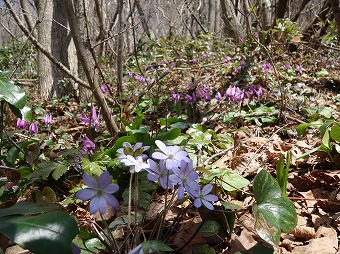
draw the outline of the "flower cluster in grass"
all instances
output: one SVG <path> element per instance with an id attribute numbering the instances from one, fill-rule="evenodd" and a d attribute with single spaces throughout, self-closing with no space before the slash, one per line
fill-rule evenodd
<path id="1" fill-rule="evenodd" d="M 180 146 L 166 146 L 161 140 L 156 140 L 155 142 L 158 148 L 149 159 L 143 152 L 147 150 L 150 147 L 144 147 L 142 143 L 138 143 L 134 146 L 127 142 L 123 143 L 123 148 L 117 150 L 118 154 L 119 154 L 118 159 L 127 166 L 130 167 L 130 172 L 137 173 L 144 170 L 148 172 L 147 178 L 151 181 L 156 182 L 163 188 L 172 190 L 177 189 L 178 193 L 178 198 L 181 199 L 185 197 L 185 193 L 189 195 L 193 201 L 196 208 L 202 207 L 202 204 L 212 211 L 214 208 L 212 203 L 218 200 L 217 196 L 210 193 L 212 189 L 212 185 L 208 184 L 201 189 L 199 182 L 199 176 L 195 169 L 194 169 L 192 160 L 188 157 L 188 153 L 180 149 Z"/>
<path id="2" fill-rule="evenodd" d="M 32 135 L 39 133 L 38 123 L 36 122 L 31 122 L 30 125 L 27 121 L 23 120 L 25 119 L 17 118 L 16 126 L 19 130 L 23 131 L 28 128 L 29 133 Z M 52 122 L 52 114 L 45 114 L 44 118 L 43 119 L 44 123 L 48 128 L 48 130 L 50 130 L 50 126 Z"/>

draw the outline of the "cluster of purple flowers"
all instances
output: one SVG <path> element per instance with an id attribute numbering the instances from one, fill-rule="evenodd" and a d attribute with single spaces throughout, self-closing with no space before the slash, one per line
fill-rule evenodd
<path id="1" fill-rule="evenodd" d="M 188 157 L 188 153 L 180 149 L 180 146 L 167 146 L 160 140 L 154 141 L 159 149 L 152 154 L 152 159 L 148 159 L 146 155 L 142 153 L 150 148 L 148 147 L 144 147 L 142 143 L 138 143 L 134 146 L 127 142 L 123 143 L 123 148 L 116 150 L 119 154 L 118 159 L 127 166 L 130 167 L 130 172 L 139 172 L 143 170 L 148 171 L 148 180 L 159 183 L 161 187 L 165 188 L 173 189 L 177 188 L 178 192 L 178 198 L 181 199 L 185 196 L 185 192 L 193 199 L 194 205 L 197 208 L 202 206 L 202 204 L 212 211 L 214 209 L 212 203 L 218 200 L 217 196 L 210 193 L 213 187 L 210 183 L 201 189 L 199 183 L 199 176 L 195 169 L 194 169 L 192 160 Z"/>
<path id="2" fill-rule="evenodd" d="M 234 86 L 229 86 L 225 93 L 217 92 L 216 93 L 214 98 L 219 102 L 223 99 L 224 94 L 229 103 L 231 102 L 235 103 L 239 103 L 246 97 L 249 101 L 255 98 L 259 98 L 263 96 L 263 91 L 261 86 L 251 85 L 247 90 Z M 206 102 L 210 102 L 212 99 L 212 94 L 208 85 L 204 85 L 203 89 L 198 88 L 195 95 L 195 92 L 191 94 L 186 94 L 184 97 L 184 102 L 187 104 L 191 104 L 195 103 L 198 99 L 202 99 Z M 177 92 L 172 94 L 172 99 L 175 105 L 177 105 L 181 98 L 181 94 Z"/>
<path id="3" fill-rule="evenodd" d="M 150 84 L 154 82 L 155 79 L 153 78 L 151 78 L 139 75 L 135 75 L 134 78 L 136 81 L 139 81 L 143 83 L 150 83 Z"/>
<path id="4" fill-rule="evenodd" d="M 29 123 L 23 119 L 18 118 L 17 120 L 16 127 L 20 130 L 22 131 L 28 128 L 29 133 L 32 135 L 36 134 L 39 132 L 38 125 L 36 122 Z M 49 129 L 52 122 L 52 114 L 46 114 L 44 117 L 44 124 L 48 126 Z"/>
<path id="5" fill-rule="evenodd" d="M 82 125 L 95 127 L 93 128 L 97 129 L 99 127 L 100 123 L 99 119 L 100 115 L 100 108 L 99 108 L 98 112 L 94 106 L 92 108 L 92 112 L 90 118 L 84 113 L 82 113 L 82 117 L 80 117 L 78 118 L 82 121 L 78 124 Z"/>

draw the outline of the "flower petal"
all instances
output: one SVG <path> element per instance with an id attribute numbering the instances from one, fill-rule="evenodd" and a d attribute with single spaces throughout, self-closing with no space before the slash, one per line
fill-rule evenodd
<path id="1" fill-rule="evenodd" d="M 201 199 L 197 198 L 194 200 L 194 206 L 197 208 L 201 207 L 202 205 Z"/>
<path id="2" fill-rule="evenodd" d="M 111 179 L 110 177 L 110 173 L 108 171 L 104 171 L 99 177 L 98 179 L 99 185 L 100 188 L 105 189 L 105 187 L 109 185 Z"/>
<path id="3" fill-rule="evenodd" d="M 118 191 L 119 190 L 119 186 L 116 184 L 111 184 L 107 185 L 104 189 L 103 187 L 103 192 L 109 194 L 111 194 Z"/>
<path id="4" fill-rule="evenodd" d="M 89 209 L 90 214 L 95 214 L 99 209 L 99 204 L 100 198 L 97 196 L 95 196 L 92 200 L 91 198 Z"/>
<path id="5" fill-rule="evenodd" d="M 168 148 L 162 141 L 158 140 L 156 140 L 155 143 L 161 151 L 162 151 L 167 154 L 168 152 Z"/>
<path id="6" fill-rule="evenodd" d="M 210 210 L 214 210 L 214 208 L 212 204 L 210 202 L 206 201 L 203 199 L 202 202 L 204 206 Z"/>
<path id="7" fill-rule="evenodd" d="M 213 185 L 212 184 L 208 184 L 204 186 L 202 190 L 202 193 L 204 196 L 210 193 L 213 187 Z"/>
<path id="8" fill-rule="evenodd" d="M 152 154 L 152 158 L 161 160 L 165 160 L 169 157 L 163 153 L 159 152 L 155 152 Z"/>
<path id="9" fill-rule="evenodd" d="M 82 177 L 85 184 L 86 185 L 92 189 L 96 190 L 99 189 L 99 186 L 96 180 L 94 179 L 96 178 L 94 178 L 88 174 L 83 174 L 83 176 Z"/>
<path id="10" fill-rule="evenodd" d="M 218 197 L 216 195 L 212 194 L 207 194 L 209 195 L 205 195 L 203 199 L 210 202 L 214 202 L 218 200 Z"/>
<path id="11" fill-rule="evenodd" d="M 117 199 L 112 195 L 104 194 L 103 197 L 104 197 L 107 204 L 108 205 L 112 207 L 113 208 L 119 208 L 119 203 Z"/>
<path id="12" fill-rule="evenodd" d="M 106 210 L 108 205 L 105 198 L 104 199 L 104 195 L 100 196 L 99 197 L 99 210 L 101 214 L 105 214 L 106 212 Z"/>
<path id="13" fill-rule="evenodd" d="M 76 198 L 77 198 L 81 200 L 85 200 L 83 201 L 91 199 L 95 196 L 97 195 L 97 191 L 92 189 L 86 188 L 81 190 L 76 193 Z"/>

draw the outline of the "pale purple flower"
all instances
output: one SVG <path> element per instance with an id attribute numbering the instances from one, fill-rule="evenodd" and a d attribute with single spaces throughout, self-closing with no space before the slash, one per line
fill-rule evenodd
<path id="1" fill-rule="evenodd" d="M 83 137 L 78 139 L 81 143 L 82 141 L 82 150 L 85 152 L 89 152 L 93 153 L 96 147 L 94 143 L 94 142 L 85 135 Z"/>
<path id="2" fill-rule="evenodd" d="M 256 89 L 254 89 L 254 91 L 257 97 L 258 98 L 262 97 L 263 93 L 262 87 L 260 86 Z"/>
<path id="3" fill-rule="evenodd" d="M 271 67 L 270 63 L 262 63 L 262 67 L 265 73 L 268 73 Z"/>
<path id="4" fill-rule="evenodd" d="M 209 56 L 207 55 L 209 54 L 203 53 L 202 57 L 205 59 Z"/>
<path id="5" fill-rule="evenodd" d="M 198 173 L 197 173 L 193 167 L 193 163 L 192 160 L 187 161 L 183 160 L 180 163 L 180 167 L 174 167 L 172 168 L 173 174 L 169 176 L 169 179 L 173 185 L 178 185 L 178 199 L 182 199 L 184 196 L 184 189 L 185 189 L 190 193 L 192 192 L 196 185 L 199 185 L 196 181 L 199 177 Z"/>
<path id="6" fill-rule="evenodd" d="M 288 63 L 284 65 L 283 68 L 285 71 L 289 70 L 291 67 L 292 66 Z"/>
<path id="7" fill-rule="evenodd" d="M 100 88 L 103 93 L 107 93 L 109 90 L 108 86 L 106 84 L 102 84 L 100 87 Z"/>
<path id="8" fill-rule="evenodd" d="M 206 84 L 203 85 L 203 90 L 205 93 L 209 93 L 210 91 L 210 86 Z"/>
<path id="9" fill-rule="evenodd" d="M 197 96 L 201 98 L 205 97 L 204 96 L 204 91 L 202 89 L 198 88 L 197 91 Z"/>
<path id="10" fill-rule="evenodd" d="M 164 73 L 168 73 L 169 71 L 169 69 L 168 68 L 164 68 L 163 71 Z"/>
<path id="11" fill-rule="evenodd" d="M 175 105 L 177 105 L 178 101 L 179 103 L 180 98 L 180 94 L 178 93 L 173 93 L 172 95 L 172 99 Z"/>
<path id="12" fill-rule="evenodd" d="M 302 66 L 301 65 L 297 65 L 296 68 L 297 73 L 298 72 L 302 72 Z"/>
<path id="13" fill-rule="evenodd" d="M 165 189 L 168 187 L 172 189 L 174 187 L 173 186 L 168 177 L 172 174 L 172 171 L 167 169 L 166 169 L 164 160 L 160 160 L 159 164 L 154 161 L 151 159 L 148 160 L 149 165 L 149 169 L 145 169 L 150 173 L 147 176 L 147 178 L 151 181 L 155 182 L 159 182 L 160 186 L 164 188 Z"/>
<path id="14" fill-rule="evenodd" d="M 237 102 L 239 102 L 243 100 L 244 96 L 244 90 L 243 90 L 238 87 L 235 89 L 235 93 L 233 99 L 232 97 L 232 101 Z"/>
<path id="15" fill-rule="evenodd" d="M 100 124 L 99 120 L 100 112 L 100 108 L 97 113 L 95 106 L 94 108 L 94 105 L 92 108 L 91 120 L 85 113 L 82 113 L 82 117 L 80 117 L 78 118 L 82 121 L 78 124 L 89 126 L 90 125 L 94 127 L 96 129 Z"/>
<path id="16" fill-rule="evenodd" d="M 217 92 L 215 96 L 215 98 L 217 101 L 221 101 L 222 100 L 222 96 L 220 92 Z"/>
<path id="17" fill-rule="evenodd" d="M 130 155 L 136 158 L 136 157 L 140 156 L 145 160 L 147 157 L 147 155 L 142 153 L 150 148 L 150 146 L 143 146 L 143 143 L 139 142 L 138 142 L 133 146 L 128 142 L 124 142 L 122 148 L 117 149 L 117 153 L 119 153 L 118 160 L 120 161 L 127 158 L 127 155 Z"/>
<path id="18" fill-rule="evenodd" d="M 196 97 L 194 93 L 192 95 L 186 94 L 185 97 L 185 101 L 188 105 L 189 103 L 192 104 L 196 102 Z"/>
<path id="19" fill-rule="evenodd" d="M 153 83 L 155 79 L 153 78 L 146 78 L 146 82 L 151 84 L 152 83 Z"/>
<path id="20" fill-rule="evenodd" d="M 18 117 L 16 125 L 18 129 L 22 130 L 27 128 L 28 127 L 28 123 L 26 121 L 19 118 Z"/>
<path id="21" fill-rule="evenodd" d="M 31 135 L 32 134 L 33 135 L 38 133 L 38 125 L 35 123 L 31 123 L 29 127 L 29 131 Z"/>
<path id="22" fill-rule="evenodd" d="M 128 76 L 131 77 L 133 77 L 133 72 L 128 72 Z"/>
<path id="23" fill-rule="evenodd" d="M 179 146 L 167 146 L 161 141 L 156 139 L 155 143 L 160 150 L 153 153 L 152 156 L 154 159 L 163 160 L 165 161 L 166 168 L 169 170 L 174 169 L 172 168 L 180 166 L 180 162 L 183 160 L 187 162 L 191 161 L 190 160 L 187 156 L 188 156 L 188 153 L 184 151 L 181 151 Z"/>
<path id="24" fill-rule="evenodd" d="M 111 179 L 109 171 L 104 171 L 98 178 L 98 180 L 88 174 L 84 174 L 82 177 L 85 185 L 89 187 L 81 190 L 76 193 L 76 198 L 83 200 L 90 200 L 90 214 L 95 214 L 98 210 L 101 214 L 105 214 L 107 207 L 109 206 L 113 208 L 119 208 L 119 203 L 116 198 L 112 194 L 118 191 L 119 187 L 117 184 L 110 184 Z"/>
<path id="25" fill-rule="evenodd" d="M 52 120 L 52 115 L 50 114 L 45 114 L 44 119 L 44 123 L 49 126 L 50 124 L 51 126 Z"/>
<path id="26" fill-rule="evenodd" d="M 225 62 L 228 63 L 230 62 L 231 58 L 230 56 L 226 56 L 225 58 Z"/>
<path id="27" fill-rule="evenodd" d="M 130 167 L 130 172 L 133 173 L 137 173 L 143 170 L 150 168 L 149 163 L 143 161 L 143 157 L 141 156 L 136 157 L 136 158 L 130 155 L 127 155 L 126 158 L 122 159 L 121 162 L 125 164 L 125 165 Z"/>
<path id="28" fill-rule="evenodd" d="M 322 68 L 326 68 L 327 64 L 326 66 L 326 58 L 324 57 L 323 56 L 321 60 Z"/>
<path id="29" fill-rule="evenodd" d="M 218 200 L 218 198 L 217 196 L 213 194 L 209 194 L 211 191 L 213 187 L 213 185 L 212 184 L 208 184 L 204 186 L 202 190 L 199 188 L 195 188 L 194 192 L 192 193 L 192 197 L 194 200 L 194 206 L 197 208 L 201 207 L 203 203 L 203 205 L 210 210 L 214 210 L 214 208 L 211 202 L 214 202 Z"/>
<path id="30" fill-rule="evenodd" d="M 229 86 L 225 93 L 227 99 L 228 98 L 230 100 L 235 96 L 236 88 L 235 86 Z"/>
<path id="31" fill-rule="evenodd" d="M 191 61 L 193 64 L 197 64 L 198 61 L 197 58 L 194 57 Z"/>
<path id="32" fill-rule="evenodd" d="M 210 93 L 206 92 L 205 91 L 203 98 L 206 102 L 207 102 L 211 101 L 211 97 Z"/>

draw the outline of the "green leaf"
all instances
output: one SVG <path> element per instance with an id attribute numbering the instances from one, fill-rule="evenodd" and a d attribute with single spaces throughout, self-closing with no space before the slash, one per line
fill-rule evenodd
<path id="1" fill-rule="evenodd" d="M 142 243 L 142 249 L 144 253 L 149 253 L 150 248 L 152 250 L 153 250 L 157 252 L 161 252 L 163 251 L 168 252 L 173 251 L 173 249 L 167 245 L 159 241 L 154 240 L 150 240 Z"/>
<path id="2" fill-rule="evenodd" d="M 83 169 L 86 174 L 95 175 L 100 175 L 105 169 L 105 167 L 98 165 L 97 162 L 92 162 L 88 159 L 87 158 L 83 158 L 82 161 L 82 165 Z"/>
<path id="3" fill-rule="evenodd" d="M 324 134 L 322 139 L 322 143 L 325 147 L 330 148 L 329 145 L 330 147 L 329 136 L 329 132 L 327 129 Z"/>
<path id="4" fill-rule="evenodd" d="M 331 118 L 332 116 L 332 109 L 328 107 L 324 107 L 319 113 L 321 115 L 327 118 Z"/>
<path id="5" fill-rule="evenodd" d="M 132 143 L 136 142 L 136 137 L 134 136 L 125 136 L 118 138 L 114 146 L 104 152 L 112 158 L 115 156 L 117 149 L 121 148 L 122 147 L 124 142 L 127 142 Z"/>
<path id="6" fill-rule="evenodd" d="M 297 131 L 299 136 L 304 135 L 306 131 L 307 128 L 309 127 L 313 127 L 317 128 L 323 124 L 322 120 L 320 119 L 314 122 L 299 124 L 296 128 Z"/>
<path id="7" fill-rule="evenodd" d="M 297 216 L 293 202 L 287 198 L 281 196 L 281 191 L 280 187 L 273 177 L 266 171 L 262 170 L 254 179 L 253 189 L 256 202 L 253 203 L 253 213 L 256 219 L 255 229 L 260 237 L 272 245 L 279 243 L 280 239 L 281 231 L 288 232 L 294 229 L 297 223 Z"/>
<path id="8" fill-rule="evenodd" d="M 217 234 L 220 228 L 220 226 L 218 222 L 210 220 L 206 220 L 199 230 L 199 234 L 204 237 L 209 237 Z M 197 227 L 199 226 L 198 224 Z"/>
<path id="9" fill-rule="evenodd" d="M 154 143 L 156 140 L 160 140 L 163 141 L 176 139 L 181 133 L 181 130 L 177 128 L 175 128 L 166 132 L 162 132 L 158 133 L 158 135 L 150 139 L 151 140 L 147 143 L 146 143 L 147 145 L 154 144 Z"/>
<path id="10" fill-rule="evenodd" d="M 336 124 L 331 128 L 330 135 L 336 142 L 340 142 L 340 128 L 339 124 Z"/>
<path id="11" fill-rule="evenodd" d="M 0 97 L 7 102 L 12 105 L 20 109 L 24 108 L 26 104 L 26 95 L 24 90 L 19 87 L 15 85 L 13 81 L 5 77 L 0 77 Z"/>
<path id="12" fill-rule="evenodd" d="M 18 108 L 10 104 L 9 104 L 12 111 L 17 117 L 24 120 L 28 122 L 31 122 L 32 118 L 32 109 L 27 106 L 22 107 L 24 108 Z"/>
<path id="13" fill-rule="evenodd" d="M 81 254 L 92 254 L 98 251 L 99 250 L 105 250 L 106 248 L 102 242 L 97 238 L 92 238 L 88 240 L 80 247 L 88 249 L 86 250 L 82 250 Z"/>
<path id="14" fill-rule="evenodd" d="M 260 204 L 269 200 L 276 198 L 280 198 L 281 196 L 281 190 L 279 184 L 275 180 L 267 171 L 263 170 L 256 175 L 254 179 L 253 188 L 254 196 L 258 204 L 259 203 Z"/>
<path id="15" fill-rule="evenodd" d="M 35 179 L 42 178 L 43 180 L 47 179 L 50 174 L 55 170 L 59 170 L 58 171 L 55 175 L 56 178 L 63 169 L 65 167 L 67 167 L 64 164 L 52 161 L 45 161 L 37 165 L 38 168 L 34 170 L 31 174 L 27 176 L 30 179 Z"/>
<path id="16" fill-rule="evenodd" d="M 31 202 L 21 201 L 8 208 L 4 208 L 0 209 L 0 218 L 7 216 L 16 215 L 32 215 L 39 214 L 56 210 L 60 210 L 62 208 L 58 205 L 53 204 L 45 205 L 38 205 Z"/>
<path id="17" fill-rule="evenodd" d="M 218 169 L 213 169 L 209 171 L 209 173 L 204 175 L 204 180 L 210 181 L 214 178 L 220 179 L 222 187 L 227 191 L 234 191 L 238 189 L 241 189 L 247 186 L 250 182 L 245 178 L 241 176 L 235 172 L 229 169 L 225 168 L 216 168 Z"/>
<path id="18" fill-rule="evenodd" d="M 57 180 L 63 175 L 67 172 L 68 168 L 69 167 L 65 164 L 59 164 L 54 170 L 52 174 L 52 177 L 56 180 Z"/>
<path id="19" fill-rule="evenodd" d="M 328 75 L 329 74 L 327 70 L 325 69 L 323 69 L 315 73 L 317 77 L 323 77 Z"/>
<path id="20" fill-rule="evenodd" d="M 78 232 L 77 222 L 66 212 L 52 212 L 35 216 L 11 216 L 4 218 L 0 218 L 0 232 L 8 237 L 12 241 L 36 254 L 61 254 L 59 253 L 68 254 L 72 254 L 71 246 L 71 242 Z"/>

